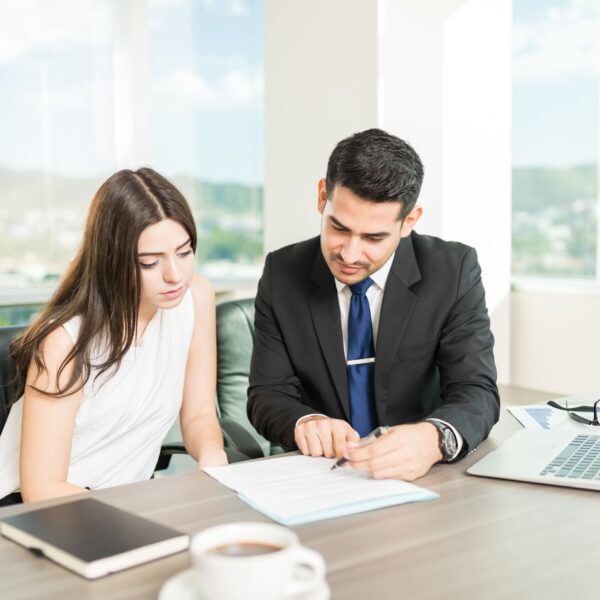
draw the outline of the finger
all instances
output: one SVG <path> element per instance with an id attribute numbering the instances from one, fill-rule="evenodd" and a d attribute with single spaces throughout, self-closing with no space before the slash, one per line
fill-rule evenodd
<path id="1" fill-rule="evenodd" d="M 376 440 L 378 445 L 378 453 L 384 453 L 395 450 L 409 439 L 407 431 L 401 427 L 393 429 Z"/>
<path id="2" fill-rule="evenodd" d="M 415 465 L 404 465 L 402 466 L 394 466 L 376 470 L 370 473 L 371 478 L 379 480 L 382 479 L 394 479 L 406 481 L 408 482 L 413 481 L 424 475 L 427 470 L 423 471 Z"/>
<path id="3" fill-rule="evenodd" d="M 367 472 L 371 475 L 377 472 L 387 470 L 391 468 L 403 469 L 406 462 L 406 460 L 401 453 L 394 452 L 360 461 L 349 461 L 350 466 L 354 469 Z"/>
<path id="4" fill-rule="evenodd" d="M 322 421 L 317 424 L 317 434 L 319 438 L 324 456 L 332 459 L 335 455 L 335 453 L 332 432 L 332 427 L 330 421 Z"/>
<path id="5" fill-rule="evenodd" d="M 304 432 L 305 428 L 301 426 L 296 428 L 295 436 L 295 441 L 300 451 L 303 455 L 309 455 L 310 451 L 308 445 Z"/>
<path id="6" fill-rule="evenodd" d="M 332 435 L 335 455 L 338 459 L 343 457 L 346 446 L 347 438 L 347 432 L 345 427 L 341 424 L 337 426 L 332 427 Z"/>
<path id="7" fill-rule="evenodd" d="M 323 455 L 323 449 L 319 437 L 314 429 L 310 428 L 306 433 L 305 436 L 307 443 L 310 456 L 317 457 Z"/>
<path id="8" fill-rule="evenodd" d="M 382 444 L 385 438 L 380 438 L 363 446 L 354 446 L 348 443 L 344 454 L 347 459 L 355 463 L 367 461 L 384 456 L 388 454 L 396 452 L 402 449 L 402 447 L 398 445 Z"/>
<path id="9" fill-rule="evenodd" d="M 347 426 L 346 433 L 346 439 L 347 441 L 358 442 L 360 439 L 360 434 L 355 430 L 349 426 Z"/>

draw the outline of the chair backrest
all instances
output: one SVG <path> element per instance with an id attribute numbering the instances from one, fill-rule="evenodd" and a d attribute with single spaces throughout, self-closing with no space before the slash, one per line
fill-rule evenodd
<path id="1" fill-rule="evenodd" d="M 248 383 L 251 357 L 253 344 L 254 322 L 254 298 L 223 302 L 217 306 L 217 395 L 219 412 L 221 417 L 236 422 L 250 433 L 260 446 L 265 456 L 283 451 L 279 446 L 274 446 L 257 432 L 248 420 L 246 412 Z"/>
<path id="2" fill-rule="evenodd" d="M 0 432 L 1 432 L 8 416 L 9 408 L 9 403 L 15 400 L 16 388 L 15 384 L 16 366 L 14 362 L 10 357 L 10 344 L 23 330 L 24 326 L 13 326 L 9 327 L 0 327 Z"/>

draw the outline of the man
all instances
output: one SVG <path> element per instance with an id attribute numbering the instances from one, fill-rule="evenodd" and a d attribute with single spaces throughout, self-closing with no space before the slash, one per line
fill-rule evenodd
<path id="1" fill-rule="evenodd" d="M 423 166 L 416 152 L 406 142 L 375 128 L 340 141 L 329 158 L 326 178 L 318 183 L 318 209 L 322 216 L 321 236 L 269 253 L 256 297 L 255 336 L 250 378 L 248 416 L 261 435 L 289 450 L 297 447 L 306 456 L 346 457 L 352 467 L 367 471 L 372 477 L 413 480 L 423 475 L 437 462 L 456 460 L 476 448 L 498 420 L 499 404 L 491 333 L 476 252 L 467 246 L 417 234 L 414 229 L 423 211 L 416 203 L 423 177 Z M 361 446 L 356 442 L 381 424 L 392 428 L 371 444 Z"/>

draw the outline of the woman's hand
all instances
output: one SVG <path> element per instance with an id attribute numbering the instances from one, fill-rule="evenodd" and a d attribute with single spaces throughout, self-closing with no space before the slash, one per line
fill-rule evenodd
<path id="1" fill-rule="evenodd" d="M 213 467 L 227 465 L 228 461 L 227 456 L 224 450 L 216 450 L 212 451 L 201 452 L 198 464 L 200 469 L 207 467 Z"/>

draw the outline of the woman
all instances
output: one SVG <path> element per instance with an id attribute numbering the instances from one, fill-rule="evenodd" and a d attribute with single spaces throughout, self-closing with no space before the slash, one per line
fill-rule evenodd
<path id="1" fill-rule="evenodd" d="M 81 492 L 151 478 L 159 454 L 161 443 L 179 413 L 185 446 L 201 467 L 227 464 L 214 404 L 216 360 L 214 293 L 208 281 L 193 271 L 197 238 L 192 212 L 179 190 L 150 168 L 122 170 L 110 177 L 96 193 L 89 212 L 82 245 L 52 299 L 30 327 L 11 346 L 19 374 L 20 392 L 0 437 L 0 496 L 5 503 L 19 501 L 18 489 L 26 502 Z"/>

